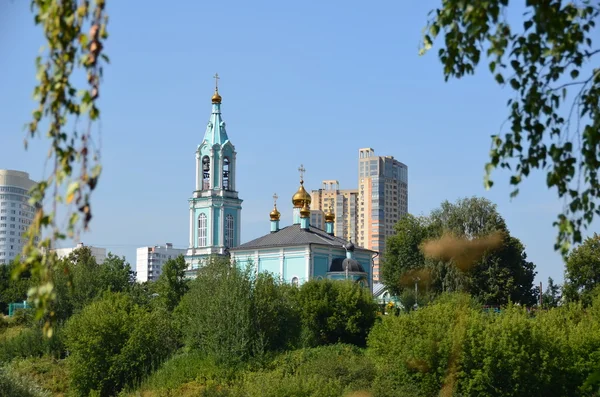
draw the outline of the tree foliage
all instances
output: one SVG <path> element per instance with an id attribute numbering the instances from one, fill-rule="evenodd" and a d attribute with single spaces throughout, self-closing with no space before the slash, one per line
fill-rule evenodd
<path id="1" fill-rule="evenodd" d="M 545 169 L 548 188 L 556 188 L 559 196 L 569 203 L 555 223 L 559 230 L 555 247 L 566 255 L 572 242 L 581 242 L 581 231 L 599 212 L 600 187 L 598 151 L 600 147 L 600 70 L 597 63 L 600 48 L 592 41 L 598 35 L 596 23 L 600 14 L 600 3 L 587 0 L 564 2 L 560 0 L 530 0 L 526 2 L 522 26 L 510 25 L 507 12 L 512 8 L 508 0 L 443 0 L 441 7 L 432 12 L 426 30 L 422 52 L 429 50 L 437 36 L 443 36 L 443 44 L 438 53 L 445 79 L 460 78 L 474 73 L 481 60 L 487 57 L 490 70 L 498 84 L 511 89 L 514 96 L 508 101 L 508 132 L 492 135 L 492 148 L 486 170 L 485 187 L 492 187 L 491 173 L 497 166 L 511 170 L 510 183 L 515 186 L 511 196 L 517 195 L 519 184 L 535 169 Z"/>
<path id="2" fill-rule="evenodd" d="M 542 296 L 542 301 L 543 307 L 547 309 L 559 306 L 562 298 L 561 287 L 560 285 L 555 284 L 554 280 L 549 276 L 547 286 L 545 291 Z"/>
<path id="3" fill-rule="evenodd" d="M 173 311 L 188 290 L 189 286 L 189 282 L 186 278 L 185 272 L 187 265 L 183 255 L 180 255 L 174 259 L 170 259 L 164 263 L 161 274 L 154 284 L 152 286 L 152 290 L 159 295 L 157 298 L 168 311 Z"/>
<path id="4" fill-rule="evenodd" d="M 594 295 L 598 292 L 597 290 L 600 285 L 600 235 L 595 233 L 594 236 L 586 239 L 583 244 L 574 249 L 570 254 L 566 262 L 564 294 L 567 299 L 571 301 L 576 301 L 581 300 L 584 304 L 589 305 Z"/>
<path id="5" fill-rule="evenodd" d="M 151 311 L 139 306 L 126 294 L 106 292 L 102 299 L 92 302 L 68 321 L 66 331 L 66 344 L 70 354 L 69 361 L 72 385 L 80 395 L 89 395 L 93 390 L 101 396 L 114 396 L 125 386 L 133 384 L 164 360 L 177 346 L 169 315 L 164 311 Z"/>
<path id="6" fill-rule="evenodd" d="M 29 269 L 38 281 L 29 291 L 39 317 L 46 314 L 45 330 L 50 331 L 54 321 L 53 312 L 47 310 L 56 297 L 51 278 L 55 264 L 53 255 L 44 255 L 56 240 L 74 236 L 81 226 L 86 229 L 92 217 L 90 195 L 96 186 L 101 172 L 98 146 L 94 141 L 92 131 L 93 123 L 99 119 L 98 97 L 103 65 L 109 60 L 103 52 L 103 44 L 108 35 L 106 29 L 108 18 L 105 11 L 105 0 L 31 0 L 31 6 L 35 15 L 34 22 L 42 28 L 46 43 L 36 61 L 38 85 L 34 88 L 34 98 L 37 104 L 30 121 L 26 126 L 25 148 L 29 139 L 45 134 L 49 139 L 49 154 L 50 174 L 32 188 L 30 204 L 35 205 L 37 209 L 33 222 L 26 234 L 27 242 L 23 250 L 24 262 L 13 275 L 17 279 L 20 272 Z M 66 230 L 61 230 L 56 221 L 57 207 L 64 203 L 69 223 Z M 82 71 L 86 77 L 87 84 L 77 87 L 73 81 L 76 71 Z"/>
<path id="7" fill-rule="evenodd" d="M 432 211 L 429 217 L 416 218 L 409 215 L 396 224 L 396 234 L 387 240 L 386 251 L 381 267 L 382 279 L 388 289 L 399 295 L 411 290 L 416 282 L 423 298 L 432 293 L 436 294 L 457 291 L 468 292 L 486 304 L 501 305 L 511 301 L 526 304 L 535 304 L 536 294 L 533 284 L 535 273 L 535 265 L 528 260 L 522 243 L 510 234 L 504 220 L 497 211 L 496 206 L 486 199 L 473 197 L 459 200 L 455 203 L 443 202 L 439 208 Z"/>
<path id="8" fill-rule="evenodd" d="M 341 343 L 353 344 L 359 346 L 365 345 L 367 336 L 376 319 L 377 307 L 369 290 L 354 282 L 324 279 L 326 280 L 311 280 L 301 286 L 298 296 L 299 305 L 301 312 L 302 323 L 305 333 L 306 343 L 311 346 Z"/>
<path id="9" fill-rule="evenodd" d="M 74 251 L 66 257 L 56 262 L 55 268 L 51 274 L 51 279 L 56 296 L 50 307 L 56 320 L 63 321 L 67 319 L 73 314 L 79 311 L 106 291 L 120 292 L 127 291 L 131 288 L 134 282 L 134 274 L 124 257 L 119 258 L 109 253 L 103 264 L 98 264 L 89 247 L 81 247 Z"/>
<path id="10" fill-rule="evenodd" d="M 31 283 L 30 279 L 31 275 L 29 271 L 21 272 L 17 278 L 13 278 L 12 275 L 15 270 L 19 265 L 15 260 L 7 265 L 0 266 L 0 312 L 6 313 L 8 310 L 8 304 L 16 302 L 24 302 L 27 298 L 27 292 Z"/>
<path id="11" fill-rule="evenodd" d="M 253 274 L 252 266 L 241 268 L 224 258 L 215 257 L 209 259 L 205 265 L 198 270 L 197 277 L 190 284 L 190 289 L 176 309 L 176 313 L 181 325 L 185 343 L 189 347 L 200 351 L 220 364 L 235 365 L 268 352 L 277 351 L 296 345 L 299 332 L 299 319 L 293 296 L 293 289 L 268 274 Z"/>

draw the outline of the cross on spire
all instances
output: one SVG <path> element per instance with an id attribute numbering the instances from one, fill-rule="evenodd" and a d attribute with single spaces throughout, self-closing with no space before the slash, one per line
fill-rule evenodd
<path id="1" fill-rule="evenodd" d="M 273 197 L 274 203 L 274 207 L 276 207 L 276 203 L 278 198 L 279 198 L 277 194 L 275 192 L 272 197 Z"/>
<path id="2" fill-rule="evenodd" d="M 215 91 L 218 91 L 218 81 L 220 78 L 217 72 L 213 77 L 215 80 Z"/>
<path id="3" fill-rule="evenodd" d="M 303 165 L 302 163 L 299 168 L 298 169 L 298 170 L 300 174 L 300 180 L 302 184 L 303 181 L 303 177 L 306 170 Z"/>

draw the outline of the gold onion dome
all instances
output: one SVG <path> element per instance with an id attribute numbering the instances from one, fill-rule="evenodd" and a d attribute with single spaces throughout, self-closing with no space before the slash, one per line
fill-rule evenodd
<path id="1" fill-rule="evenodd" d="M 276 207 L 275 205 L 273 209 L 270 213 L 270 218 L 272 221 L 276 221 L 280 220 L 280 213 Z"/>
<path id="2" fill-rule="evenodd" d="M 215 104 L 220 104 L 222 100 L 222 98 L 218 92 L 218 90 L 215 90 L 215 92 L 213 96 L 212 97 L 212 103 Z"/>
<path id="3" fill-rule="evenodd" d="M 307 201 L 304 201 L 304 204 L 301 210 L 300 209 L 300 214 L 301 218 L 306 218 L 310 217 L 310 209 Z"/>
<path id="4" fill-rule="evenodd" d="M 335 220 L 335 214 L 331 211 L 331 207 L 330 206 L 324 216 L 325 218 L 325 222 L 334 222 Z"/>
<path id="5" fill-rule="evenodd" d="M 292 199 L 292 202 L 295 208 L 302 208 L 305 202 L 308 204 L 312 203 L 311 202 L 311 197 L 309 193 L 307 192 L 303 186 L 303 181 L 300 181 L 300 186 L 297 191 L 294 195 Z"/>

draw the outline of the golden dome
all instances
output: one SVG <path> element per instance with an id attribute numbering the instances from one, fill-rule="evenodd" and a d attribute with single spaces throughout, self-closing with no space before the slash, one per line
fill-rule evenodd
<path id="1" fill-rule="evenodd" d="M 300 211 L 300 217 L 302 218 L 306 218 L 310 217 L 310 209 L 307 201 L 304 201 L 304 204 L 301 210 Z"/>
<path id="2" fill-rule="evenodd" d="M 303 181 L 302 180 L 300 186 L 297 191 L 294 195 L 292 199 L 292 202 L 295 208 L 299 208 L 303 207 L 305 201 L 309 206 L 311 202 L 311 197 L 309 193 L 304 189 L 303 185 Z"/>
<path id="3" fill-rule="evenodd" d="M 335 215 L 331 210 L 331 205 L 326 212 L 325 212 L 324 218 L 325 216 L 325 222 L 334 222 L 335 220 Z"/>
<path id="4" fill-rule="evenodd" d="M 215 104 L 220 104 L 222 99 L 222 98 L 219 94 L 217 90 L 215 90 L 215 92 L 213 96 L 212 97 L 212 103 Z"/>
<path id="5" fill-rule="evenodd" d="M 270 213 L 270 217 L 271 221 L 276 221 L 280 220 L 280 215 L 281 215 L 279 211 L 277 209 L 275 205 L 273 209 Z"/>

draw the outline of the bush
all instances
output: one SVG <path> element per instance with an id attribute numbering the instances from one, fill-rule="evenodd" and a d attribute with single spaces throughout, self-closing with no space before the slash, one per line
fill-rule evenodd
<path id="1" fill-rule="evenodd" d="M 55 334 L 49 339 L 43 336 L 42 330 L 38 327 L 21 329 L 15 336 L 6 339 L 0 343 L 0 362 L 6 362 L 16 358 L 39 357 L 45 354 L 49 354 L 59 358 L 64 350 L 62 338 L 62 330 L 57 328 Z"/>
<path id="2" fill-rule="evenodd" d="M 201 353 L 197 351 L 193 351 L 175 355 L 167 361 L 157 370 L 150 375 L 142 384 L 141 390 L 173 390 L 188 382 L 197 381 L 203 385 L 210 383 L 223 383 L 230 379 L 232 373 L 226 369 L 217 366 L 213 360 L 203 357 Z"/>
<path id="3" fill-rule="evenodd" d="M 361 350 L 353 346 L 343 345 L 331 345 L 322 347 L 305 349 L 286 353 L 277 358 L 264 370 L 248 374 L 245 379 L 244 386 L 244 395 L 249 397 L 308 396 L 330 396 L 334 397 L 342 396 L 349 392 L 368 390 L 375 376 L 375 368 L 369 358 L 364 356 Z"/>
<path id="4" fill-rule="evenodd" d="M 260 274 L 255 278 L 250 267 L 243 269 L 230 265 L 229 260 L 213 259 L 199 270 L 196 279 L 190 283 L 190 288 L 175 311 L 180 324 L 186 345 L 201 352 L 203 356 L 213 359 L 220 365 L 233 367 L 247 362 L 252 358 L 295 346 L 299 333 L 299 317 L 294 305 L 291 287 L 283 284 L 268 274 Z"/>
<path id="5" fill-rule="evenodd" d="M 176 342 L 167 311 L 149 311 L 135 304 L 130 296 L 120 293 L 106 293 L 103 298 L 90 304 L 68 321 L 66 331 L 66 344 L 70 352 L 69 363 L 72 387 L 84 396 L 94 391 L 103 396 L 113 395 L 128 384 L 139 382 L 143 376 L 159 365 L 176 348 Z"/>
<path id="6" fill-rule="evenodd" d="M 312 280 L 302 285 L 299 292 L 298 297 L 304 335 L 305 345 L 314 346 L 337 343 L 347 343 L 361 346 L 365 345 L 367 336 L 376 319 L 377 306 L 369 290 L 356 283 L 345 281 L 337 281 L 327 280 Z"/>
<path id="7" fill-rule="evenodd" d="M 447 384 L 453 385 L 453 377 L 457 371 L 458 360 L 469 321 L 479 315 L 468 295 L 456 294 L 455 295 L 443 296 L 433 304 L 400 316 L 386 316 L 381 323 L 376 324 L 368 338 L 369 353 L 377 365 L 379 375 L 374 388 L 382 389 L 383 384 L 392 391 L 411 385 L 418 385 L 424 395 L 435 395 Z"/>
<path id="8" fill-rule="evenodd" d="M 9 371 L 5 368 L 0 368 L 0 395 L 3 397 L 50 397 L 50 393 L 44 391 L 40 388 L 27 380 L 19 377 Z"/>

